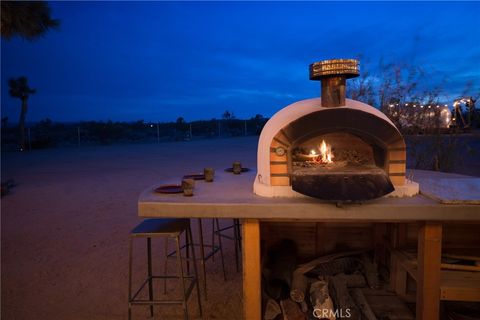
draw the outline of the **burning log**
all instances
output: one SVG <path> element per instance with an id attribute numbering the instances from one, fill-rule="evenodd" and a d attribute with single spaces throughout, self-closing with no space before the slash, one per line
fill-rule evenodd
<path id="1" fill-rule="evenodd" d="M 322 319 L 335 320 L 335 312 L 333 302 L 329 294 L 328 289 L 328 284 L 325 280 L 320 280 L 313 283 L 310 288 L 310 297 L 311 303 L 313 307 L 313 314 L 315 318 Z"/>
<path id="2" fill-rule="evenodd" d="M 298 304 L 290 299 L 280 300 L 280 305 L 282 309 L 283 313 L 284 320 L 306 320 L 306 316 L 305 315 L 301 310 Z"/>
<path id="3" fill-rule="evenodd" d="M 369 320 L 377 320 L 376 316 L 375 315 L 369 305 L 364 294 L 363 293 L 361 289 L 356 288 L 351 290 L 350 289 L 350 293 L 360 310 L 362 317 L 362 319 Z"/>
<path id="4" fill-rule="evenodd" d="M 349 293 L 344 277 L 335 276 L 329 278 L 330 290 L 335 303 L 337 314 L 339 315 L 339 319 L 360 320 L 361 318 L 360 312 L 357 307 Z"/>

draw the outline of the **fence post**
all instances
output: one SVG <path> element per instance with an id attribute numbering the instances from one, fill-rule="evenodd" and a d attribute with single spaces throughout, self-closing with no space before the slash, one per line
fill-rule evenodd
<path id="1" fill-rule="evenodd" d="M 218 137 L 220 137 L 221 136 L 220 131 L 220 119 L 217 123 L 218 127 Z"/>
<path id="2" fill-rule="evenodd" d="M 192 133 L 192 124 L 190 123 L 189 127 L 190 139 L 192 139 L 193 138 Z"/>
<path id="3" fill-rule="evenodd" d="M 244 135 L 247 136 L 247 122 L 245 119 L 244 124 Z"/>
<path id="4" fill-rule="evenodd" d="M 78 147 L 80 147 L 81 142 L 80 127 L 81 126 L 77 126 L 77 135 Z"/>
<path id="5" fill-rule="evenodd" d="M 160 143 L 160 132 L 159 127 L 159 123 L 158 121 L 156 126 L 157 128 L 157 143 Z"/>

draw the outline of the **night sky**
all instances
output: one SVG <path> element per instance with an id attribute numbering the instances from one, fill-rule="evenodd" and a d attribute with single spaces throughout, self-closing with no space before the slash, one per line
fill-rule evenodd
<path id="1" fill-rule="evenodd" d="M 470 95 L 480 91 L 480 3 L 417 2 L 331 2 L 260 2 L 50 2 L 53 17 L 61 20 L 61 27 L 32 42 L 17 38 L 7 41 L 2 38 L 1 59 L 1 112 L 13 122 L 18 120 L 21 101 L 8 97 L 8 78 L 24 75 L 38 92 L 30 98 L 27 121 L 36 121 L 46 118 L 58 121 L 98 120 L 130 121 L 142 119 L 149 121 L 173 121 L 181 115 L 187 120 L 219 118 L 226 109 L 233 111 L 238 118 L 249 118 L 257 114 L 269 116 L 290 103 L 319 95 L 319 82 L 308 81 L 308 64 L 330 58 L 353 58 L 362 55 L 361 68 L 374 74 L 380 61 L 417 65 L 428 70 L 433 82 L 443 81 L 446 98 L 450 99 L 462 93 L 468 81 L 475 81 Z"/>

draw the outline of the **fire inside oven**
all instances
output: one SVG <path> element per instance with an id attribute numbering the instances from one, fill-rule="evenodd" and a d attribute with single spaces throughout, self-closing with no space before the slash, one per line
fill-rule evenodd
<path id="1" fill-rule="evenodd" d="M 289 168 L 292 189 L 300 193 L 317 198 L 336 201 L 359 201 L 377 198 L 392 192 L 394 188 L 387 173 L 387 157 L 388 143 L 398 138 L 394 129 L 389 124 L 358 110 L 336 108 L 332 108 L 319 112 L 313 113 L 292 122 L 282 130 L 283 134 L 289 137 L 292 144 L 289 150 Z"/>
<path id="2" fill-rule="evenodd" d="M 291 177 L 293 190 L 309 196 L 330 200 L 366 200 L 376 198 L 392 192 L 394 188 L 385 170 L 385 150 L 375 144 L 349 132 L 336 131 L 311 138 L 293 148 L 292 153 L 292 170 Z"/>

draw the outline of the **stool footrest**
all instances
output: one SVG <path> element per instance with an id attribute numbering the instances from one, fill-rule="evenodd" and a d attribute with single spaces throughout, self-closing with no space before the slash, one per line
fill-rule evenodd
<path id="1" fill-rule="evenodd" d="M 214 245 L 204 244 L 203 247 L 212 248 L 212 250 L 202 258 L 198 258 L 195 260 L 200 261 L 206 261 L 215 255 L 219 250 L 220 252 L 220 246 Z M 176 258 L 176 251 L 173 251 L 167 255 L 167 258 L 174 259 L 172 258 Z M 187 258 L 183 256 L 182 255 L 182 259 L 191 261 L 192 260 L 191 258 Z M 199 244 L 191 244 L 191 246 L 198 247 L 202 246 Z M 186 248 L 186 245 L 184 245 L 179 249 L 181 250 Z"/>
<path id="2" fill-rule="evenodd" d="M 166 276 L 161 275 L 163 276 L 155 276 L 147 277 L 146 279 L 140 287 L 129 301 L 130 304 L 164 304 L 169 302 L 167 301 L 177 301 L 175 300 L 143 300 L 135 299 L 145 286 L 145 285 L 149 283 L 149 280 L 158 279 L 181 279 L 181 277 L 177 276 L 172 276 L 164 275 Z M 188 299 L 195 285 L 196 281 L 194 276 L 184 276 L 184 279 L 192 280 L 191 281 L 186 291 L 186 299 Z M 182 305 L 183 301 L 184 300 L 178 300 Z M 145 301 L 149 301 L 152 303 L 145 303 Z M 136 303 L 139 302 L 141 303 Z"/>
<path id="3" fill-rule="evenodd" d="M 133 301 L 128 302 L 132 305 L 150 305 L 169 304 L 183 304 L 183 300 L 137 300 Z"/>
<path id="4" fill-rule="evenodd" d="M 226 238 L 230 240 L 235 240 L 235 237 L 230 236 L 217 232 L 216 233 L 217 235 L 218 233 L 221 237 Z"/>

